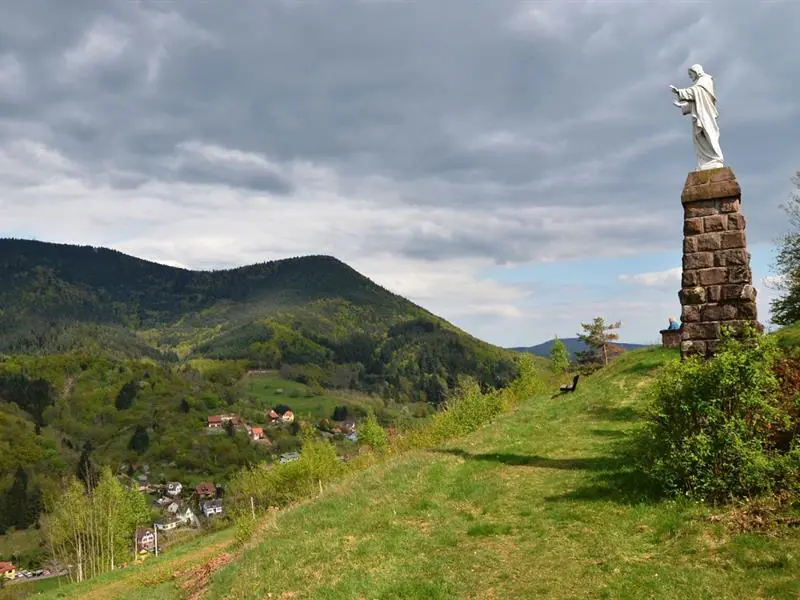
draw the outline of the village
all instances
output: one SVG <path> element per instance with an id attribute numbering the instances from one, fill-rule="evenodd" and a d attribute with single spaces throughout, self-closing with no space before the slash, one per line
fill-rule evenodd
<path id="1" fill-rule="evenodd" d="M 149 483 L 149 465 L 130 465 L 139 474 L 134 477 L 136 489 L 151 496 L 154 512 L 160 513 L 162 518 L 149 527 L 137 528 L 135 534 L 135 550 L 138 558 L 142 558 L 151 553 L 157 553 L 169 540 L 171 535 L 180 529 L 191 528 L 197 529 L 210 526 L 214 520 L 224 516 L 224 484 L 207 481 L 203 481 L 194 486 L 185 486 L 181 481 L 173 481 L 162 484 Z M 229 431 L 245 432 L 252 442 L 270 447 L 273 443 L 266 434 L 265 427 L 250 425 L 236 413 L 208 415 L 206 429 L 209 434 L 222 433 Z M 358 438 L 355 421 L 334 422 L 328 419 L 322 419 L 315 425 L 320 435 L 327 439 L 339 438 L 354 443 Z M 275 430 L 295 424 L 295 413 L 286 406 L 273 407 L 265 413 L 268 428 Z M 277 456 L 277 464 L 284 464 L 300 459 L 300 451 L 288 451 Z M 342 461 L 346 461 L 346 456 L 340 456 Z"/>

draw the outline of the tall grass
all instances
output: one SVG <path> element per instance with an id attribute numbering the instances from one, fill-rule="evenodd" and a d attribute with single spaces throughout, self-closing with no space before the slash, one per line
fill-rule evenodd
<path id="1" fill-rule="evenodd" d="M 290 463 L 274 465 L 264 462 L 238 472 L 230 481 L 228 509 L 237 527 L 237 539 L 243 543 L 255 530 L 255 513 L 262 514 L 272 507 L 282 507 L 315 495 L 327 485 L 375 464 L 411 450 L 431 448 L 452 438 L 465 435 L 477 429 L 499 415 L 516 407 L 522 400 L 545 390 L 546 383 L 530 355 L 521 355 L 517 358 L 520 375 L 508 388 L 483 392 L 472 378 L 462 378 L 449 397 L 443 410 L 435 414 L 419 428 L 391 439 L 388 445 L 370 442 L 379 436 L 373 431 L 361 448 L 361 452 L 345 465 L 341 463 L 332 445 L 326 440 L 314 438 L 312 432 L 304 432 L 301 458 Z M 373 417 L 368 428 L 381 428 Z"/>

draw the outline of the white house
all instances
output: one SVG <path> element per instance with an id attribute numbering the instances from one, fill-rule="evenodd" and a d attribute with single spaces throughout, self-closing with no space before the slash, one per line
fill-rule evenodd
<path id="1" fill-rule="evenodd" d="M 170 531 L 176 529 L 181 523 L 181 521 L 174 519 L 170 519 L 158 524 L 157 522 L 156 527 L 157 529 L 163 531 Z"/>
<path id="2" fill-rule="evenodd" d="M 182 484 L 179 482 L 168 482 L 166 493 L 171 496 L 175 496 L 179 495 L 182 491 Z"/>
<path id="3" fill-rule="evenodd" d="M 201 503 L 201 509 L 205 517 L 209 518 L 214 515 L 222 514 L 223 510 L 222 503 L 220 499 L 214 499 L 216 500 L 211 500 Z"/>
<path id="4" fill-rule="evenodd" d="M 180 508 L 179 504 L 175 502 L 173 502 L 167 507 L 167 511 L 172 514 L 177 514 Z"/>
<path id="5" fill-rule="evenodd" d="M 199 521 L 197 517 L 191 509 L 192 508 L 186 508 L 186 510 L 182 512 L 177 513 L 176 516 L 183 524 L 188 525 L 195 527 L 199 527 Z"/>

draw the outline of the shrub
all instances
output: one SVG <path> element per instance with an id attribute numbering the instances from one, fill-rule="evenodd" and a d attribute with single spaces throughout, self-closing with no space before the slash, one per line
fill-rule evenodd
<path id="1" fill-rule="evenodd" d="M 791 403 L 796 407 L 795 397 L 788 402 L 781 397 L 779 381 L 776 371 L 780 357 L 774 339 L 748 328 L 741 340 L 734 339 L 725 331 L 717 357 L 706 360 L 693 357 L 667 366 L 653 386 L 653 402 L 646 437 L 644 461 L 646 469 L 666 492 L 717 501 L 797 487 L 797 472 L 800 465 L 800 448 L 795 438 L 782 447 L 775 433 L 793 430 L 792 415 L 788 408 Z"/>
<path id="2" fill-rule="evenodd" d="M 361 423 L 358 432 L 358 443 L 368 446 L 374 449 L 380 449 L 385 448 L 388 444 L 388 437 L 383 427 L 379 424 L 374 412 L 370 410 L 366 420 Z"/>

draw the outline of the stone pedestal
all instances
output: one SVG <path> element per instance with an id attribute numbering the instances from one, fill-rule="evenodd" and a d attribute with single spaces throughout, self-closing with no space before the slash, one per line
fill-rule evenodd
<path id="1" fill-rule="evenodd" d="M 709 357 L 716 351 L 722 327 L 729 326 L 740 332 L 746 322 L 757 324 L 756 291 L 753 287 L 745 234 L 745 218 L 740 213 L 741 189 L 731 168 L 724 168 L 689 172 L 681 198 L 684 209 L 683 268 L 681 289 L 679 296 L 682 308 L 681 357 L 696 354 Z"/>
<path id="2" fill-rule="evenodd" d="M 676 348 L 680 347 L 681 343 L 681 338 L 682 334 L 680 329 L 664 329 L 660 331 L 662 339 L 662 347 L 669 348 Z"/>

